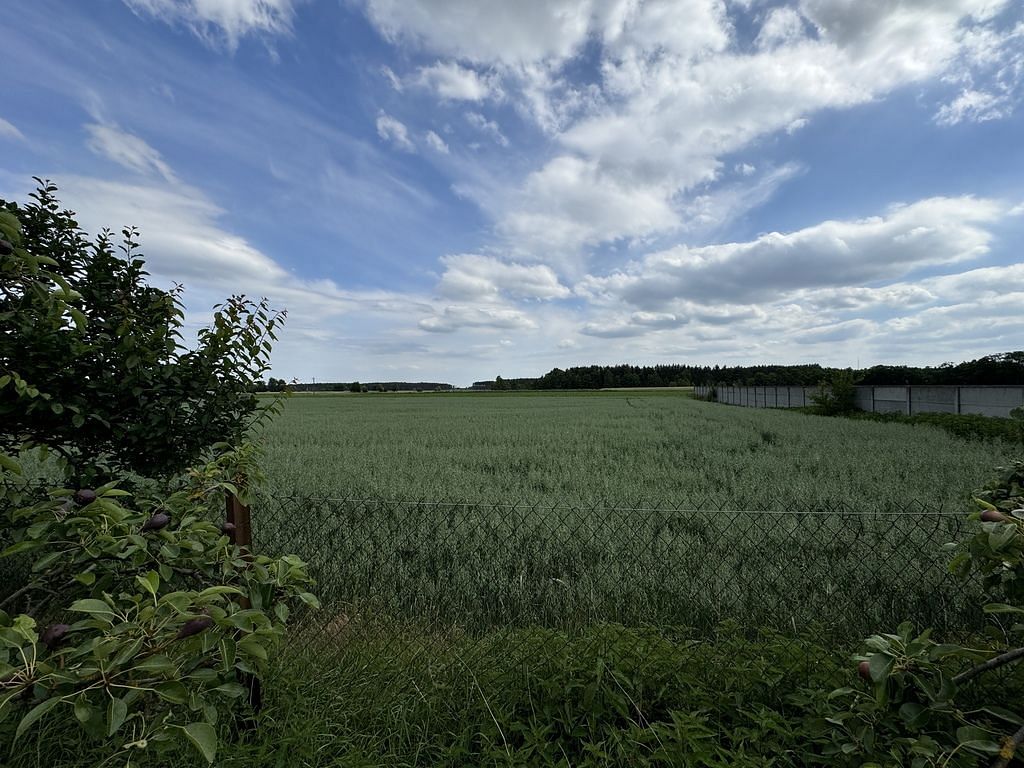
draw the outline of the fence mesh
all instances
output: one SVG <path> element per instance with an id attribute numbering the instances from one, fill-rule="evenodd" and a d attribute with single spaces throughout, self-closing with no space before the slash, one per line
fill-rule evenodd
<path id="1" fill-rule="evenodd" d="M 254 549 L 267 554 L 296 553 L 309 563 L 323 608 L 306 616 L 293 636 L 293 658 L 314 658 L 319 665 L 358 663 L 365 677 L 425 664 L 434 668 L 455 665 L 470 679 L 487 674 L 492 685 L 538 669 L 583 637 L 594 643 L 614 643 L 615 629 L 628 628 L 635 643 L 691 643 L 695 654 L 725 628 L 750 635 L 768 631 L 793 640 L 789 665 L 814 664 L 800 654 L 801 637 L 855 646 L 868 635 L 907 620 L 952 636 L 983 626 L 980 584 L 959 582 L 949 573 L 943 544 L 967 537 L 965 516 L 915 504 L 901 510 L 862 511 L 843 506 L 753 510 L 717 509 L 700 499 L 697 503 L 623 506 L 399 501 L 262 495 L 252 509 Z"/>

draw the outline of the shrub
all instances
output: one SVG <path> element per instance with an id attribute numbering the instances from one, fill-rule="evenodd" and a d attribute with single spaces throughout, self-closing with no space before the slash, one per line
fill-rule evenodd
<path id="1" fill-rule="evenodd" d="M 948 545 L 958 551 L 950 569 L 962 578 L 979 573 L 991 601 L 983 609 L 995 619 L 989 639 L 978 638 L 970 646 L 934 641 L 929 630 L 916 634 L 910 624 L 902 624 L 894 634 L 878 634 L 866 639 L 864 654 L 855 658 L 868 687 L 844 687 L 833 692 L 832 697 L 841 707 L 822 722 L 825 753 L 836 766 L 975 766 L 984 759 L 997 768 L 1007 767 L 1024 740 L 1024 718 L 1015 706 L 1024 691 L 1019 667 L 989 690 L 977 688 L 979 681 L 996 669 L 1004 672 L 1024 658 L 1024 504 L 1024 461 L 1003 472 L 1000 478 L 978 494 L 972 515 L 981 529 L 965 543 Z"/>
<path id="2" fill-rule="evenodd" d="M 77 486 L 100 483 L 118 473 L 131 472 L 152 477 L 170 476 L 196 461 L 210 445 L 221 440 L 239 444 L 255 420 L 279 407 L 276 401 L 262 405 L 255 393 L 268 366 L 271 343 L 283 315 L 269 312 L 266 300 L 255 302 L 236 295 L 215 309 L 212 325 L 200 331 L 194 349 L 182 346 L 183 312 L 180 285 L 168 292 L 148 285 L 134 230 L 127 228 L 117 249 L 107 231 L 90 241 L 69 211 L 61 209 L 53 184 L 41 181 L 28 205 L 0 200 L 0 238 L 11 243 L 0 256 L 0 319 L 5 331 L 0 336 L 0 451 L 11 453 L 25 446 L 44 446 L 58 453 Z"/>
<path id="3" fill-rule="evenodd" d="M 817 411 L 823 415 L 839 415 L 851 413 L 857 410 L 856 401 L 856 389 L 854 383 L 852 370 L 841 370 L 833 373 L 829 380 L 821 383 L 819 391 L 811 396 Z"/>
<path id="4" fill-rule="evenodd" d="M 240 463 L 249 458 L 245 452 L 223 452 L 215 461 L 191 472 L 185 485 L 174 493 L 153 499 L 133 498 L 113 483 L 94 489 L 56 489 L 30 504 L 8 508 L 3 521 L 14 542 L 2 553 L 4 557 L 27 555 L 35 558 L 26 584 L 3 600 L 0 623 L 0 743 L 12 744 L 12 752 L 43 718 L 82 728 L 86 738 L 101 744 L 108 757 L 131 761 L 134 752 L 166 753 L 190 742 L 212 764 L 218 743 L 217 723 L 221 713 L 246 701 L 254 676 L 261 673 L 296 604 L 316 604 L 303 563 L 292 555 L 275 559 L 250 555 L 233 544 L 215 520 L 223 508 L 224 492 L 243 492 L 232 483 Z M 22 495 L 9 458 L 3 476 L 11 497 Z"/>

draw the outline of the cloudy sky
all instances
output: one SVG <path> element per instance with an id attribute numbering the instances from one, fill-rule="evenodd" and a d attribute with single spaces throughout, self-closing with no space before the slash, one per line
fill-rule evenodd
<path id="1" fill-rule="evenodd" d="M 304 380 L 430 379 L 465 384 L 475 379 L 542 374 L 553 367 L 593 363 L 936 363 L 1024 347 L 1024 5 L 1015 0 L 117 0 L 32 0 L 5 8 L 0 96 L 0 197 L 25 199 L 33 174 L 52 178 L 87 229 L 137 224 L 155 281 L 185 283 L 191 322 L 201 323 L 214 303 L 233 292 L 267 296 L 290 317 L 274 359 L 276 375 Z"/>

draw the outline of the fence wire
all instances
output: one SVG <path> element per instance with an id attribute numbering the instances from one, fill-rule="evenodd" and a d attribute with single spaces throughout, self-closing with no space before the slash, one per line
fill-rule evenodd
<path id="1" fill-rule="evenodd" d="M 984 626 L 980 584 L 955 580 L 942 544 L 967 538 L 969 524 L 963 515 L 919 505 L 873 512 L 816 504 L 797 510 L 762 501 L 763 511 L 716 508 L 708 498 L 673 504 L 602 505 L 408 501 L 260 495 L 252 508 L 254 549 L 267 554 L 295 553 L 308 562 L 323 608 L 305 615 L 291 638 L 292 656 L 323 666 L 357 664 L 363 679 L 405 673 L 419 665 L 479 684 L 485 674 L 491 687 L 536 672 L 581 642 L 608 646 L 593 651 L 611 654 L 625 631 L 636 646 L 669 642 L 691 648 L 698 662 L 702 647 L 726 631 L 753 637 L 767 632 L 791 642 L 785 663 L 794 668 L 815 663 L 800 646 L 810 637 L 819 645 L 835 641 L 853 649 L 867 634 L 891 630 L 905 619 L 947 637 Z"/>

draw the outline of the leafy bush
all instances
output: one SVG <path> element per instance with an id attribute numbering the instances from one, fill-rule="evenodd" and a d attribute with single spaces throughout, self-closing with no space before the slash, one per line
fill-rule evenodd
<path id="1" fill-rule="evenodd" d="M 876 634 L 866 641 L 865 653 L 857 658 L 861 675 L 870 682 L 870 690 L 844 686 L 831 695 L 841 707 L 827 718 L 826 752 L 837 766 L 975 766 L 988 759 L 997 768 L 1008 766 L 1024 740 L 1024 714 L 1016 706 L 1024 690 L 1024 678 L 1019 667 L 1006 671 L 1024 658 L 1024 516 L 1024 461 L 1003 472 L 1001 478 L 979 493 L 973 517 L 981 528 L 967 543 L 949 545 L 958 552 L 950 567 L 961 578 L 980 573 L 991 600 L 983 609 L 996 619 L 987 642 L 980 638 L 968 645 L 935 642 L 928 631 L 916 635 L 909 624 L 902 625 L 894 634 Z M 998 669 L 1005 675 L 991 690 L 974 690 L 984 677 Z"/>
<path id="2" fill-rule="evenodd" d="M 818 391 L 810 397 L 815 404 L 816 412 L 823 415 L 839 415 L 851 413 L 857 411 L 856 400 L 856 389 L 854 383 L 853 372 L 849 370 L 840 370 L 833 373 L 828 381 L 823 381 Z"/>
<path id="3" fill-rule="evenodd" d="M 277 410 L 279 399 L 261 406 L 253 392 L 266 369 L 275 329 L 284 315 L 270 315 L 265 304 L 234 296 L 216 310 L 212 326 L 199 332 L 195 350 L 182 347 L 180 287 L 168 292 L 146 285 L 133 230 L 124 230 L 123 258 L 116 255 L 107 232 L 89 243 L 70 213 L 59 208 L 52 185 L 43 182 L 28 206 L 0 201 L 0 509 L 3 558 L 21 562 L 18 582 L 0 584 L 0 739 L 20 759 L 25 738 L 57 722 L 63 734 L 77 722 L 84 738 L 108 762 L 170 761 L 169 755 L 190 744 L 211 764 L 217 751 L 219 713 L 239 710 L 239 698 L 257 704 L 258 680 L 295 606 L 316 604 L 303 561 L 291 555 L 272 559 L 236 547 L 229 525 L 219 523 L 226 493 L 244 497 L 256 468 L 253 446 L 231 450 L 223 438 L 241 442 L 254 419 Z M 60 454 L 73 487 L 44 491 L 24 481 L 19 464 L 6 453 L 27 447 L 50 448 Z M 178 474 L 201 454 L 208 457 L 206 465 Z M 148 494 L 124 490 L 127 483 L 157 489 Z M 83 483 L 121 475 L 93 490 Z M 144 484 L 129 472 L 162 479 Z"/>
<path id="4" fill-rule="evenodd" d="M 192 471 L 182 488 L 158 499 L 133 498 L 112 483 L 96 489 L 53 489 L 41 500 L 7 509 L 3 523 L 14 540 L 2 556 L 30 555 L 34 560 L 27 584 L 4 599 L 0 613 L 0 743 L 12 744 L 12 753 L 42 719 L 75 724 L 110 758 L 120 757 L 130 762 L 135 752 L 167 753 L 191 742 L 211 764 L 217 748 L 219 715 L 246 697 L 254 675 L 262 673 L 294 607 L 303 603 L 315 605 L 304 563 L 297 558 L 253 556 L 233 544 L 222 525 L 214 521 L 222 511 L 225 492 L 245 492 L 233 483 L 239 464 L 252 458 L 245 452 L 225 452 L 207 466 Z M 30 493 L 19 485 L 9 459 L 3 477 L 12 498 Z M 6 611 L 19 608 L 25 612 L 13 616 Z"/>
<path id="5" fill-rule="evenodd" d="M 266 300 L 255 302 L 236 295 L 217 308 L 211 326 L 200 331 L 194 349 L 183 347 L 183 308 L 180 285 L 169 292 L 148 285 L 134 230 L 127 228 L 117 249 L 107 231 L 90 242 L 70 212 L 60 207 L 53 184 L 42 182 L 28 205 L 0 200 L 0 285 L 0 322 L 5 330 L 0 336 L 0 450 L 11 453 L 25 446 L 45 446 L 59 453 L 76 485 L 98 484 L 120 472 L 132 472 L 151 477 L 170 476 L 198 460 L 203 451 L 218 440 L 240 444 L 254 420 L 277 407 L 276 402 L 262 405 L 254 393 L 267 370 L 272 339 L 283 315 L 269 312 Z"/>

